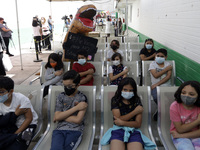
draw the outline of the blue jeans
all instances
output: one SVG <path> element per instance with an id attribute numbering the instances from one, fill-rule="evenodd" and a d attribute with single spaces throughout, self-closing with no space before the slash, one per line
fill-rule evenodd
<path id="1" fill-rule="evenodd" d="M 82 133 L 79 131 L 62 130 L 54 130 L 52 136 L 51 150 L 72 150 L 77 148 L 81 141 L 82 137 Z"/>
<path id="2" fill-rule="evenodd" d="M 151 94 L 155 103 L 157 104 L 157 88 L 153 88 L 155 89 L 151 90 Z"/>

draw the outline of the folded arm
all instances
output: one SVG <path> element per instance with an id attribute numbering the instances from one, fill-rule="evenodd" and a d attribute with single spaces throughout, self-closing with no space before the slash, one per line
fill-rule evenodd
<path id="1" fill-rule="evenodd" d="M 125 121 L 120 119 L 116 117 L 113 118 L 115 118 L 114 123 L 119 126 L 124 126 L 129 127 L 140 128 L 142 123 L 142 114 L 138 114 L 136 117 L 135 121 Z"/>
<path id="2" fill-rule="evenodd" d="M 79 113 L 75 116 L 71 116 L 66 119 L 65 120 L 65 121 L 74 123 L 79 124 L 81 123 L 83 119 L 86 112 L 86 109 L 83 110 L 78 112 Z"/>
<path id="3" fill-rule="evenodd" d="M 171 66 L 167 66 L 166 68 L 159 72 L 155 71 L 157 70 L 155 69 L 150 70 L 150 71 L 154 78 L 156 78 L 156 79 L 160 77 L 167 72 L 172 70 L 172 66 L 170 65 Z"/>
<path id="4" fill-rule="evenodd" d="M 54 121 L 61 121 L 66 119 L 76 112 L 79 111 L 83 110 L 87 107 L 87 103 L 85 102 L 81 102 L 79 103 L 75 106 L 67 110 L 62 112 L 60 111 L 56 111 L 54 117 Z"/>
<path id="5" fill-rule="evenodd" d="M 152 54 L 151 56 L 147 57 L 143 54 L 140 54 L 140 59 L 144 61 L 149 60 L 153 58 L 155 58 L 156 53 Z"/>
<path id="6" fill-rule="evenodd" d="M 129 113 L 125 115 L 121 116 L 120 111 L 119 109 L 112 109 L 113 116 L 114 116 L 124 121 L 128 121 L 129 120 L 135 116 L 142 113 L 143 111 L 143 107 L 139 105 L 140 106 L 137 106 L 134 110 Z"/>

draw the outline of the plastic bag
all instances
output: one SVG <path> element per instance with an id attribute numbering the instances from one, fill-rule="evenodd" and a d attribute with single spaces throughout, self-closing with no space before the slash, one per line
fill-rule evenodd
<path id="1" fill-rule="evenodd" d="M 5 70 L 6 71 L 10 71 L 13 67 L 12 63 L 8 55 L 7 54 L 3 54 L 3 58 L 2 59 Z"/>

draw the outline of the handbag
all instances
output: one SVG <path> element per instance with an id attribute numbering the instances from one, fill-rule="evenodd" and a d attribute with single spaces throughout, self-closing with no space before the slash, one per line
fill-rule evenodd
<path id="1" fill-rule="evenodd" d="M 3 54 L 3 58 L 2 59 L 5 70 L 6 71 L 10 71 L 13 67 L 12 63 L 8 55 L 7 54 Z"/>

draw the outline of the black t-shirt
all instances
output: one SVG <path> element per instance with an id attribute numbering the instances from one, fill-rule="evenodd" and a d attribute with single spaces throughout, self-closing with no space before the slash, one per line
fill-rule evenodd
<path id="1" fill-rule="evenodd" d="M 150 50 L 152 51 L 148 52 L 149 51 L 145 48 L 143 48 L 143 50 L 142 48 L 139 54 L 139 55 L 143 54 L 147 57 L 148 57 L 154 54 L 156 51 L 154 48 Z M 149 60 L 154 60 L 154 58 L 153 58 Z"/>
<path id="2" fill-rule="evenodd" d="M 123 103 L 121 100 L 118 100 L 113 97 L 111 101 L 111 110 L 114 109 L 119 109 L 120 111 L 121 116 L 125 115 L 133 111 L 138 105 L 142 106 L 142 104 L 140 100 L 140 98 L 137 98 L 135 101 L 135 102 L 128 104 Z M 135 121 L 136 117 L 135 115 L 134 117 L 129 120 L 130 121 Z"/>

